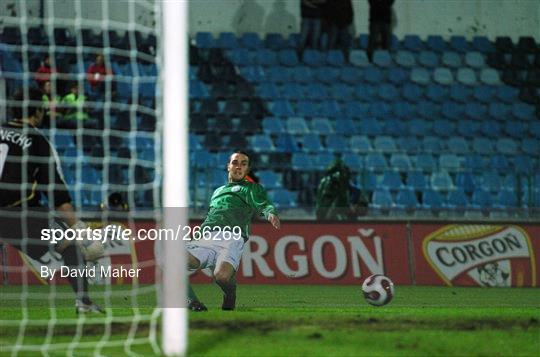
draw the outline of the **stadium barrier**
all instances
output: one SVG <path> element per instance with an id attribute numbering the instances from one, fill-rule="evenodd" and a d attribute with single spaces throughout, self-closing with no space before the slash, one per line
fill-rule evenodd
<path id="1" fill-rule="evenodd" d="M 238 282 L 253 284 L 359 284 L 370 274 L 386 274 L 398 285 L 501 286 L 525 287 L 538 286 L 538 276 L 540 272 L 540 224 L 511 224 L 497 225 L 461 223 L 444 224 L 404 222 L 372 223 L 323 223 L 285 222 L 279 232 L 266 223 L 254 223 L 251 237 L 245 247 L 243 259 L 239 269 Z M 152 284 L 155 280 L 155 267 L 154 240 L 115 242 L 108 250 L 109 256 L 99 260 L 97 266 L 131 266 L 142 269 L 137 278 L 139 283 Z M 22 284 L 24 271 L 29 284 L 45 283 L 38 270 L 40 265 L 46 264 L 52 266 L 61 264 L 55 257 L 47 254 L 40 262 L 32 262 L 8 246 L 2 257 L 2 271 L 0 281 L 4 284 Z M 90 281 L 96 284 L 111 283 L 116 284 L 131 283 L 132 277 L 112 277 L 105 281 L 96 278 Z M 210 282 L 210 272 L 196 273 L 191 278 L 191 282 Z M 150 222 L 136 222 L 131 231 L 154 228 L 154 224 Z M 25 264 L 31 266 L 31 272 L 22 268 Z M 201 222 L 191 222 L 195 226 Z M 62 278 L 58 283 L 64 283 Z"/>

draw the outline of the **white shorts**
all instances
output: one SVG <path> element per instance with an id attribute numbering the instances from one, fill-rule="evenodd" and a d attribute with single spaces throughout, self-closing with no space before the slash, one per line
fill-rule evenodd
<path id="1" fill-rule="evenodd" d="M 186 245 L 187 252 L 196 258 L 197 258 L 200 263 L 199 269 L 209 268 L 213 269 L 221 263 L 226 262 L 230 263 L 236 271 L 240 263 L 244 246 L 244 238 L 224 240 L 222 238 L 222 232 L 217 232 L 212 235 L 210 240 L 201 239 L 192 241 Z"/>

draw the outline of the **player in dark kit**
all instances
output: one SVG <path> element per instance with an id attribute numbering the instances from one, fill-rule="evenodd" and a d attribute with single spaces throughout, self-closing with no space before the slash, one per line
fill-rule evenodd
<path id="1" fill-rule="evenodd" d="M 45 110 L 42 106 L 41 93 L 34 89 L 28 89 L 28 97 L 18 92 L 13 100 L 16 104 L 12 106 L 12 120 L 0 126 L 0 238 L 22 252 L 34 259 L 38 260 L 52 248 L 62 256 L 65 266 L 81 269 L 85 267 L 85 260 L 95 260 L 104 254 L 101 242 L 86 241 L 79 245 L 72 241 L 62 240 L 53 245 L 41 239 L 42 230 L 52 228 L 71 229 L 83 231 L 87 228 L 86 224 L 78 219 L 62 176 L 56 152 L 38 129 L 42 121 Z M 88 294 L 88 283 L 86 277 L 79 276 L 67 278 L 76 295 L 76 313 L 95 312 L 102 312 L 101 308 L 90 300 Z M 40 205 L 40 195 L 44 195 L 50 203 L 50 207 L 55 209 L 60 217 L 51 217 L 47 208 Z"/>

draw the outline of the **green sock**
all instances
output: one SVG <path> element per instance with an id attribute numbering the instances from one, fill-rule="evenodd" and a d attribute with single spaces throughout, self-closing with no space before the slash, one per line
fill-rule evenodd
<path id="1" fill-rule="evenodd" d="M 195 292 L 190 284 L 188 282 L 188 301 L 197 301 L 199 300 Z"/>

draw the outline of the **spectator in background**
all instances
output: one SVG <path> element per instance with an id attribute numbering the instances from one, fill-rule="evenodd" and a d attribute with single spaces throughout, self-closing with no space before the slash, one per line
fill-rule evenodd
<path id="1" fill-rule="evenodd" d="M 94 121 L 90 119 L 88 114 L 85 110 L 85 104 L 86 98 L 84 95 L 79 93 L 79 82 L 72 82 L 69 86 L 69 92 L 62 99 L 63 119 L 59 121 L 58 127 L 69 128 L 77 128 L 79 121 L 83 122 L 85 127 L 93 128 L 95 125 Z"/>
<path id="2" fill-rule="evenodd" d="M 61 119 L 62 114 L 59 110 L 58 106 L 61 101 L 61 97 L 57 95 L 58 91 L 58 88 L 52 88 L 52 84 L 50 80 L 46 80 L 48 81 L 43 82 L 40 88 L 42 95 L 42 100 L 44 108 L 46 108 L 42 123 L 43 127 L 50 127 L 51 123 L 56 123 L 56 120 Z"/>
<path id="3" fill-rule="evenodd" d="M 322 24 L 322 12 L 326 0 L 301 0 L 301 24 L 299 50 L 301 54 L 308 46 L 318 50 L 319 46 Z"/>
<path id="4" fill-rule="evenodd" d="M 94 63 L 90 65 L 87 71 L 87 79 L 90 85 L 91 90 L 95 92 L 104 93 L 105 89 L 104 84 L 107 76 L 113 77 L 113 73 L 111 69 L 107 67 L 104 61 L 104 56 L 101 54 L 97 54 L 96 58 Z"/>
<path id="5" fill-rule="evenodd" d="M 367 52 L 369 60 L 372 61 L 373 53 L 375 49 L 380 48 L 388 50 L 390 48 L 391 40 L 391 30 L 392 6 L 395 0 L 368 0 L 370 8 L 369 15 L 369 42 Z"/>
<path id="6" fill-rule="evenodd" d="M 351 45 L 354 28 L 353 22 L 354 18 L 354 12 L 351 0 L 335 0 L 327 2 L 324 8 L 324 16 L 328 34 L 328 41 L 327 48 L 332 49 L 339 48 L 343 51 L 345 58 L 348 58 L 349 49 Z"/>
<path id="7" fill-rule="evenodd" d="M 50 81 L 52 73 L 56 73 L 56 69 L 52 68 L 49 55 L 46 55 L 43 59 L 40 66 L 36 71 L 35 75 L 35 79 L 37 82 L 39 87 L 42 88 L 45 82 L 46 82 Z"/>

